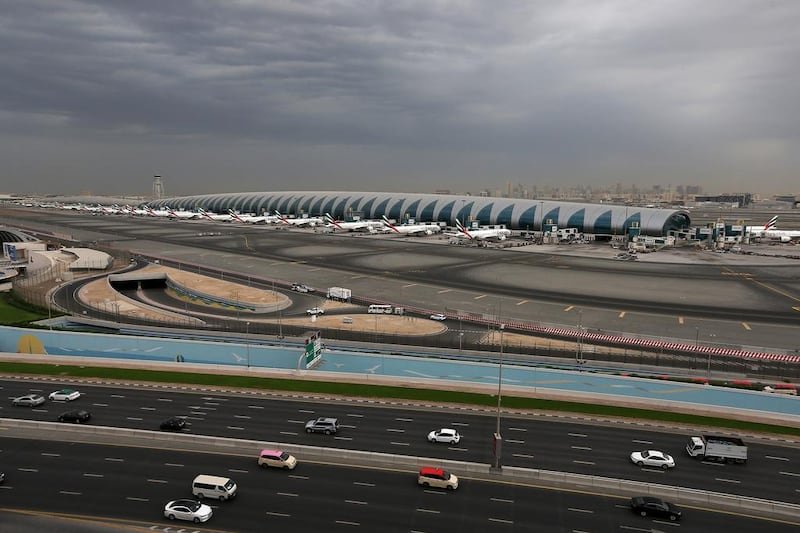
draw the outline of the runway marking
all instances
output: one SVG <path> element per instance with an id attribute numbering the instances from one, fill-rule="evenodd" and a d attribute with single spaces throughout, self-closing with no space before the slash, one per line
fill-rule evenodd
<path id="1" fill-rule="evenodd" d="M 627 312 L 623 311 L 619 313 L 618 318 L 624 318 L 626 314 L 626 313 Z"/>
<path id="2" fill-rule="evenodd" d="M 742 326 L 743 326 L 745 330 L 750 331 L 751 331 L 751 328 L 748 323 L 744 322 L 742 322 Z"/>
<path id="3" fill-rule="evenodd" d="M 800 301 L 800 298 L 794 296 L 781 290 L 775 288 L 767 284 L 754 279 L 755 278 L 747 278 L 747 280 L 751 281 L 762 286 L 762 287 L 795 301 Z M 800 310 L 797 306 L 792 308 L 796 310 Z"/>
<path id="4" fill-rule="evenodd" d="M 412 284 L 408 284 L 401 287 L 404 288 L 408 288 L 413 287 L 419 285 L 415 283 Z"/>
<path id="5" fill-rule="evenodd" d="M 529 300 L 523 300 L 517 303 L 515 304 L 518 306 L 528 303 Z"/>
<path id="6" fill-rule="evenodd" d="M 442 294 L 447 293 L 452 291 L 452 289 L 445 289 L 443 290 L 437 291 L 437 294 Z"/>
<path id="7" fill-rule="evenodd" d="M 480 295 L 476 297 L 473 298 L 476 300 L 478 300 L 486 297 L 488 295 L 484 294 L 482 295 Z"/>
<path id="8" fill-rule="evenodd" d="M 564 309 L 564 312 L 568 312 L 572 310 L 573 308 L 574 310 L 574 306 L 572 305 L 571 305 Z"/>
<path id="9" fill-rule="evenodd" d="M 678 322 L 680 325 L 684 325 L 684 318 L 683 316 L 679 316 L 678 318 Z"/>

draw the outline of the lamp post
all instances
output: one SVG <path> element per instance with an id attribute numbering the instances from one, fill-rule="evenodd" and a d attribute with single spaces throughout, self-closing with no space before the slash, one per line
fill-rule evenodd
<path id="1" fill-rule="evenodd" d="M 711 357 L 712 351 L 713 350 L 709 349 L 707 363 L 707 376 L 710 380 L 711 366 Z M 711 339 L 711 343 L 713 344 L 714 338 L 716 335 L 712 333 L 708 335 Z"/>
<path id="2" fill-rule="evenodd" d="M 503 336 L 505 325 L 501 323 L 499 327 L 500 335 L 500 352 L 498 378 L 497 403 L 496 430 L 494 437 L 494 469 L 501 469 L 502 442 L 501 431 L 500 429 L 501 417 L 502 369 L 503 365 Z"/>
<path id="3" fill-rule="evenodd" d="M 697 365 L 697 353 L 699 349 L 699 327 L 695 327 L 696 331 L 696 338 L 695 343 L 694 358 L 693 367 L 694 369 Z"/>
<path id="4" fill-rule="evenodd" d="M 249 331 L 249 327 L 250 323 L 248 320 L 246 323 L 246 339 L 247 361 L 247 367 L 249 370 L 250 364 L 250 360 Z"/>
<path id="5" fill-rule="evenodd" d="M 576 346 L 576 364 L 579 365 L 583 364 L 582 357 L 582 343 L 583 337 L 582 314 L 582 310 L 578 309 L 578 332 Z"/>

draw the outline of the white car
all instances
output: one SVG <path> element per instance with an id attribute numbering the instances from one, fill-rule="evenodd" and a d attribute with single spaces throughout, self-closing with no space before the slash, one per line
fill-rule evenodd
<path id="1" fill-rule="evenodd" d="M 316 307 L 309 309 L 305 312 L 309 315 L 320 315 L 325 313 L 324 309 Z"/>
<path id="2" fill-rule="evenodd" d="M 15 398 L 11 401 L 14 406 L 24 406 L 35 407 L 45 403 L 46 399 L 42 396 L 37 394 L 31 394 Z"/>
<path id="3" fill-rule="evenodd" d="M 675 462 L 672 456 L 660 451 L 652 450 L 646 450 L 648 451 L 632 452 L 630 456 L 631 462 L 641 467 L 642 466 L 658 467 L 666 469 L 675 467 Z"/>
<path id="4" fill-rule="evenodd" d="M 452 444 L 457 444 L 460 442 L 461 436 L 455 429 L 447 428 L 444 428 L 432 431 L 428 434 L 427 438 L 429 442 L 442 442 Z"/>
<path id="5" fill-rule="evenodd" d="M 433 320 L 440 321 L 444 321 L 447 319 L 446 315 L 438 313 L 430 315 L 430 319 Z"/>
<path id="6" fill-rule="evenodd" d="M 165 506 L 164 511 L 164 516 L 171 520 L 178 519 L 192 521 L 195 523 L 206 522 L 211 518 L 213 512 L 211 507 L 198 501 L 189 499 L 181 499 L 168 502 Z"/>
<path id="7" fill-rule="evenodd" d="M 82 395 L 79 391 L 72 389 L 62 389 L 57 391 L 50 393 L 49 398 L 52 401 L 71 401 L 76 400 Z"/>

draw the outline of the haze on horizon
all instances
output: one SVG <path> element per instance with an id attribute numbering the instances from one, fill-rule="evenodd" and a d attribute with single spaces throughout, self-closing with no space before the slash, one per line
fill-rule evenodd
<path id="1" fill-rule="evenodd" d="M 168 196 L 238 191 L 335 190 L 432 192 L 444 188 L 456 193 L 503 187 L 509 181 L 529 186 L 653 186 L 699 185 L 707 192 L 799 193 L 800 125 L 795 115 L 800 75 L 800 3 L 789 0 L 654 0 L 578 0 L 558 2 L 414 1 L 224 1 L 4 0 L 0 29 L 0 124 L 1 192 L 74 194 L 81 192 L 110 195 L 149 194 L 154 173 L 164 176 Z"/>

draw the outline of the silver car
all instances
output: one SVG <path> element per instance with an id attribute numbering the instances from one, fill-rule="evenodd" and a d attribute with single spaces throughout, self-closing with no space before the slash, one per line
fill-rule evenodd
<path id="1" fill-rule="evenodd" d="M 11 403 L 15 406 L 19 406 L 34 407 L 44 404 L 46 400 L 43 396 L 36 394 L 29 394 L 27 395 L 18 397 L 13 399 Z"/>

